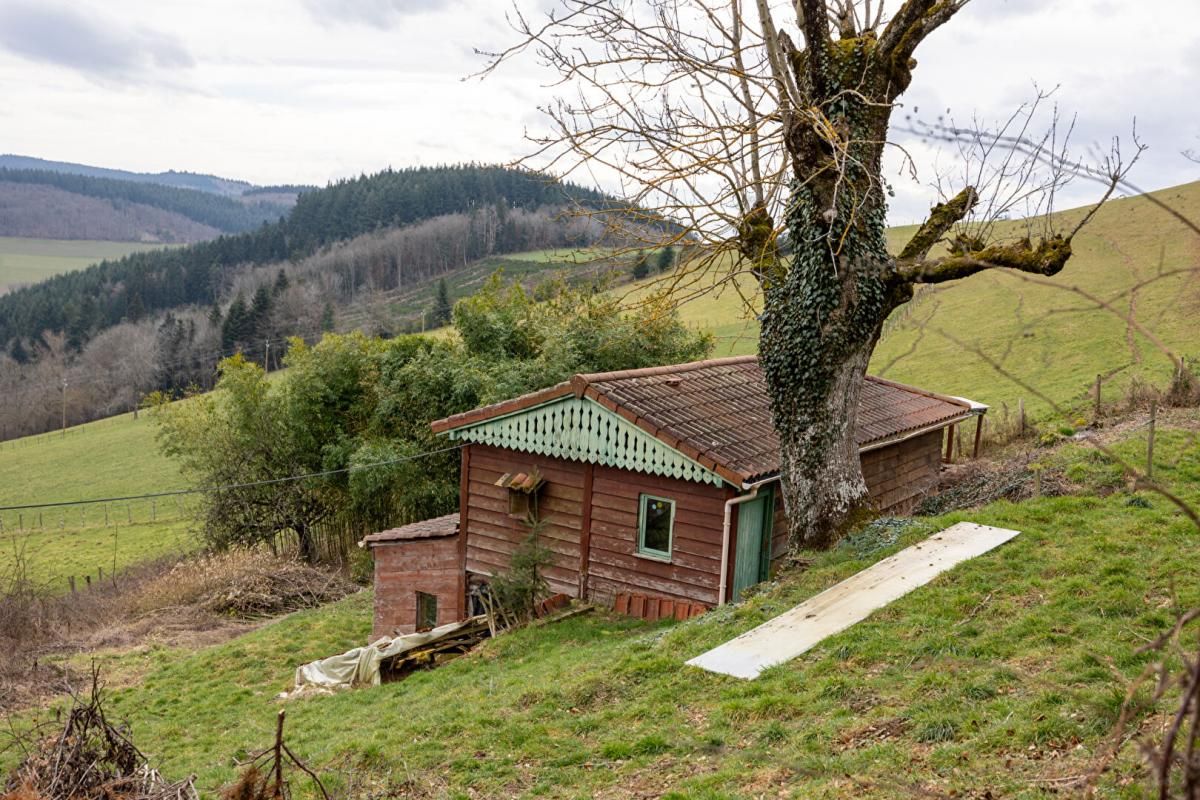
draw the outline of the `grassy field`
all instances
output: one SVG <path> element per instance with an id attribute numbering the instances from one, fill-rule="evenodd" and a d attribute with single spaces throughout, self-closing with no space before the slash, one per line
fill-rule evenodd
<path id="1" fill-rule="evenodd" d="M 101 260 L 120 257 L 135 252 L 161 248 L 162 244 L 150 244 L 86 240 L 57 240 L 5 237 L 0 237 L 0 291 L 11 285 L 37 282 L 54 275 L 86 267 Z"/>
<path id="2" fill-rule="evenodd" d="M 813 556 L 811 567 L 779 578 L 751 600 L 684 623 L 645 624 L 598 613 L 502 637 L 441 668 L 376 688 L 277 703 L 297 664 L 362 644 L 370 629 L 371 595 L 365 592 L 325 608 L 293 615 L 228 643 L 195 652 L 159 647 L 101 659 L 115 686 L 109 708 L 132 722 L 135 739 L 167 775 L 197 774 L 206 795 L 235 775 L 234 760 L 270 743 L 277 708 L 287 707 L 288 745 L 339 786 L 412 797 L 911 797 L 932 789 L 942 796 L 1056 797 L 1060 780 L 1086 773 L 1115 721 L 1126 688 L 1114 675 L 1134 676 L 1148 660 L 1135 650 L 1171 623 L 1177 610 L 1200 603 L 1200 584 L 1178 578 L 1195 572 L 1197 533 L 1179 513 L 1155 496 L 1131 505 L 1129 495 L 1117 490 L 1110 495 L 1045 498 L 922 520 L 894 542 L 861 540 Z M 683 662 L 945 525 L 964 519 L 1019 529 L 1023 534 L 997 550 L 965 563 L 793 661 L 748 683 L 687 668 Z M 1160 434 L 1158 475 L 1193 501 L 1200 501 L 1200 452 L 1193 434 L 1175 430 Z M 1073 480 L 1098 492 L 1120 486 L 1120 470 L 1093 452 L 1073 447 L 1050 459 Z M 1133 747 L 1100 781 L 1103 797 L 1141 797 L 1139 759 Z M 1131 458 L 1145 449 L 1140 435 L 1119 446 Z M 1161 717 L 1151 714 L 1144 730 L 1156 730 Z"/>
<path id="3" fill-rule="evenodd" d="M 926 291 L 896 315 L 875 354 L 871 370 L 897 380 L 1014 409 L 1020 397 L 1034 413 L 1046 413 L 1049 405 L 1018 383 L 1023 381 L 1056 403 L 1070 403 L 1083 397 L 1099 373 L 1105 376 L 1111 400 L 1118 399 L 1132 377 L 1162 383 L 1169 378 L 1170 364 L 1142 335 L 1128 329 L 1124 320 L 1067 291 L 1063 287 L 1082 286 L 1124 313 L 1130 308 L 1129 288 L 1162 272 L 1196 266 L 1200 242 L 1184 225 L 1140 197 L 1108 203 L 1074 241 L 1074 255 L 1052 287 L 1036 285 L 1010 273 L 995 271 Z M 1138 290 L 1132 300 L 1137 320 L 1179 353 L 1200 358 L 1200 282 L 1193 273 L 1153 282 Z M 757 324 L 734 290 L 727 288 L 722 294 L 709 293 L 681 305 L 681 315 L 688 323 L 717 335 L 717 355 L 753 353 L 757 350 Z M 1155 192 L 1156 196 L 1191 219 L 1200 221 L 1200 182 Z M 893 252 L 898 250 L 915 229 L 903 228 L 890 231 Z M 1059 215 L 1060 227 L 1069 227 L 1080 212 L 1070 210 Z M 644 296 L 653 284 L 644 283 L 629 295 L 632 301 Z M 992 367 L 975 349 L 1000 362 L 1005 374 Z"/>
<path id="4" fill-rule="evenodd" d="M 608 260 L 597 250 L 556 249 L 523 252 L 481 259 L 444 276 L 452 302 L 475 293 L 498 269 L 507 281 L 519 281 L 529 289 L 543 281 L 562 277 L 571 281 L 587 281 L 604 276 L 627 265 L 633 256 L 624 256 Z M 401 289 L 377 293 L 369 299 L 340 310 L 336 317 L 338 330 L 361 329 L 372 330 L 372 321 L 378 321 L 380 329 L 390 327 L 398 319 L 407 318 L 419 323 L 422 313 L 428 312 L 434 305 L 439 279 L 431 279 Z"/>
<path id="5" fill-rule="evenodd" d="M 68 429 L 66 436 L 52 434 L 0 443 L 0 507 L 146 494 L 182 488 L 183 482 L 175 464 L 157 451 L 154 422 L 146 415 L 128 414 Z M 65 576 L 95 574 L 101 565 L 107 574 L 116 563 L 117 569 L 192 546 L 187 503 L 171 498 L 127 502 L 0 512 L 0 571 L 11 562 L 14 552 L 22 551 L 34 577 L 65 587 Z"/>

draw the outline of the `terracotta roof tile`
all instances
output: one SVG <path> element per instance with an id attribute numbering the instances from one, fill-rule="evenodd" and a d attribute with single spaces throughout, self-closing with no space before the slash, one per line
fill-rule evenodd
<path id="1" fill-rule="evenodd" d="M 434 431 L 445 431 L 522 410 L 562 396 L 586 394 L 685 453 L 697 452 L 700 459 L 713 462 L 722 474 L 750 481 L 778 473 L 780 467 L 778 440 L 773 426 L 768 391 L 756 357 L 745 356 L 618 372 L 576 375 L 573 380 L 540 392 L 435 422 Z M 856 433 L 857 445 L 865 449 L 914 432 L 949 424 L 971 414 L 969 401 L 944 396 L 867 375 L 861 394 Z"/>
<path id="2" fill-rule="evenodd" d="M 431 519 L 413 523 L 396 528 L 370 534 L 364 537 L 363 542 L 369 546 L 381 543 L 409 540 L 446 537 L 456 535 L 458 531 L 459 517 L 458 512 Z"/>

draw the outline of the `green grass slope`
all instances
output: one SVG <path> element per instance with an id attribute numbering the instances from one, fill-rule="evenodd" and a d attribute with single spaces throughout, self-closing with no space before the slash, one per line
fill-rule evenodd
<path id="1" fill-rule="evenodd" d="M 519 281 L 529 289 L 544 281 L 560 278 L 579 283 L 602 279 L 611 273 L 617 282 L 628 277 L 627 271 L 633 256 L 607 258 L 599 250 L 550 249 L 523 252 L 483 258 L 440 276 L 417 282 L 403 288 L 374 294 L 369 300 L 357 302 L 338 311 L 336 317 L 338 330 L 363 329 L 371 331 L 375 320 L 385 324 L 403 320 L 411 321 L 419 330 L 422 316 L 433 308 L 439 282 L 445 279 L 452 302 L 475 293 L 496 271 L 501 271 L 506 281 Z"/>
<path id="2" fill-rule="evenodd" d="M 1200 603 L 1200 584 L 1178 579 L 1195 571 L 1197 532 L 1173 507 L 1155 497 L 1143 508 L 1121 493 L 1040 499 L 929 519 L 893 544 L 860 542 L 815 555 L 808 569 L 786 575 L 749 601 L 684 623 L 645 624 L 598 613 L 505 636 L 437 670 L 415 674 L 401 683 L 287 702 L 287 742 L 338 789 L 351 782 L 360 796 L 465 797 L 911 797 L 931 790 L 946 796 L 1051 797 L 1063 781 L 1087 772 L 1116 719 L 1125 689 L 1113 672 L 1134 676 L 1148 660 L 1136 650 L 1173 621 L 1175 610 Z M 234 641 L 197 652 L 160 648 L 106 658 L 106 669 L 118 685 L 109 702 L 112 713 L 130 719 L 136 741 L 168 776 L 196 773 L 206 794 L 233 777 L 235 760 L 270 744 L 280 691 L 288 688 L 295 665 L 362 644 L 370 629 L 371 596 L 365 592 L 331 606 L 290 616 Z M 936 529 L 963 519 L 1020 529 L 1016 540 L 954 569 L 796 659 L 749 683 L 688 668 L 684 661 L 787 608 Z M 1200 452 L 1193 433 L 1170 429 L 1159 436 L 1158 476 L 1193 502 L 1200 501 Z M 1078 447 L 1053 458 L 1072 480 L 1099 490 L 1120 486 L 1120 470 L 1101 456 Z M 1133 747 L 1102 779 L 1102 797 L 1140 797 L 1138 758 Z M 1143 433 L 1118 448 L 1131 457 L 1144 450 Z"/>
<path id="3" fill-rule="evenodd" d="M 68 429 L 65 436 L 50 434 L 0 443 L 0 507 L 146 494 L 182 488 L 183 481 L 175 464 L 160 453 L 155 442 L 156 424 L 146 415 L 128 414 Z M 156 557 L 176 553 L 192 545 L 187 500 L 166 499 L 0 512 L 0 573 L 11 564 L 15 553 L 22 552 L 34 577 L 64 589 L 66 576 L 96 575 L 102 566 L 105 573 Z"/>
<path id="4" fill-rule="evenodd" d="M 7 237 L 0 237 L 0 293 L 8 286 L 37 282 L 57 274 L 84 268 L 105 259 L 114 259 L 136 252 L 164 247 L 160 244 L 82 240 L 60 240 Z"/>
<path id="5" fill-rule="evenodd" d="M 1129 328 L 1124 320 L 1061 287 L 1080 286 L 1125 314 L 1132 303 L 1136 319 L 1176 352 L 1200 358 L 1200 282 L 1194 273 L 1151 282 L 1129 296 L 1129 289 L 1163 272 L 1200 265 L 1200 239 L 1181 223 L 1143 198 L 1136 197 L 1109 202 L 1075 239 L 1073 257 L 1051 287 L 1033 284 L 1007 272 L 995 271 L 927 290 L 896 315 L 875 353 L 871 370 L 900 381 L 1013 409 L 1021 397 L 1032 411 L 1044 413 L 1049 406 L 1018 382 L 1024 382 L 1056 403 L 1070 403 L 1083 397 L 1099 373 L 1109 382 L 1109 398 L 1116 400 L 1132 377 L 1161 383 L 1169 378 L 1170 364 L 1147 339 Z M 728 288 L 724 292 L 704 294 L 681 305 L 684 320 L 717 336 L 717 355 L 756 353 L 758 328 L 734 289 Z M 1200 221 L 1200 181 L 1153 193 L 1156 197 L 1192 220 Z M 890 231 L 893 252 L 900 248 L 915 229 L 903 228 Z M 1058 214 L 1058 227 L 1070 229 L 1082 212 L 1074 210 Z M 644 296 L 653 284 L 647 281 L 629 295 L 632 301 Z M 1001 363 L 1006 376 L 991 366 L 974 349 Z"/>

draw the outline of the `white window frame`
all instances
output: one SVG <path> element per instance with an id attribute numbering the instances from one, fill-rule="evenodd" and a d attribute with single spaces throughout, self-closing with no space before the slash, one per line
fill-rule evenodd
<path id="1" fill-rule="evenodd" d="M 674 522 L 677 502 L 673 499 L 644 493 L 639 495 L 638 529 L 637 534 L 637 555 L 644 557 L 664 561 L 670 561 L 672 557 L 674 534 Z M 668 527 L 668 548 L 666 552 L 645 546 L 645 540 L 647 517 L 647 505 L 649 501 L 658 501 L 667 503 L 671 506 Z"/>

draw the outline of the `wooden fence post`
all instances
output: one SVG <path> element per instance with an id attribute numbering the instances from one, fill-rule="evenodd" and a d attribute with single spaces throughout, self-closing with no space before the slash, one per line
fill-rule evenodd
<path id="1" fill-rule="evenodd" d="M 1094 413 L 1093 423 L 1098 426 L 1100 422 L 1102 405 L 1101 399 L 1102 375 L 1097 373 L 1095 384 Z"/>
<path id="2" fill-rule="evenodd" d="M 71 593 L 73 594 L 77 592 L 75 578 L 72 574 L 72 576 L 68 576 L 68 581 Z"/>
<path id="3" fill-rule="evenodd" d="M 1148 479 L 1153 479 L 1153 459 L 1157 409 L 1157 397 L 1152 397 L 1151 402 L 1147 449 L 1147 463 L 1146 474 Z"/>
<path id="4" fill-rule="evenodd" d="M 1019 437 L 1024 437 L 1026 432 L 1026 418 L 1023 398 L 1019 398 L 1018 403 L 1019 433 Z"/>

